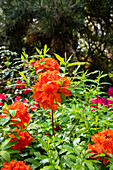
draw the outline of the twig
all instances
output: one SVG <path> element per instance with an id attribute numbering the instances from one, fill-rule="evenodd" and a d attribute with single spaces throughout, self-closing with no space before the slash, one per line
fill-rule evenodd
<path id="1" fill-rule="evenodd" d="M 53 110 L 52 113 L 52 124 L 53 136 L 55 136 L 55 132 L 53 119 Z"/>
<path id="2" fill-rule="evenodd" d="M 78 119 L 75 123 L 74 125 L 66 137 L 67 138 L 71 133 L 76 125 L 80 119 Z"/>

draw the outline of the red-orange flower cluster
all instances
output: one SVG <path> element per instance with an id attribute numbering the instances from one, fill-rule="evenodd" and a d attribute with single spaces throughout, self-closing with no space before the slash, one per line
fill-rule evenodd
<path id="1" fill-rule="evenodd" d="M 105 166 L 109 161 L 110 160 L 103 158 L 105 157 L 98 157 L 94 158 L 94 156 L 98 154 L 105 153 L 106 153 L 107 156 L 109 156 L 107 153 L 113 154 L 113 130 L 107 129 L 107 130 L 102 131 L 104 132 L 98 132 L 98 134 L 95 134 L 95 135 L 91 137 L 91 141 L 95 143 L 96 144 L 91 145 L 89 142 L 88 147 L 88 149 L 92 149 L 93 150 L 88 152 L 91 153 L 95 153 L 95 155 L 91 156 L 89 157 L 102 161 Z"/>
<path id="2" fill-rule="evenodd" d="M 22 161 L 19 161 L 13 160 L 9 163 L 8 163 L 5 161 L 4 167 L 1 168 L 1 170 L 31 170 L 31 169 L 30 165 L 24 165 L 26 164 Z"/>
<path id="3" fill-rule="evenodd" d="M 14 132 L 17 132 L 17 136 L 18 135 L 21 137 L 19 139 L 14 136 L 16 135 L 12 134 L 8 134 L 8 135 L 11 139 L 10 142 L 13 141 L 18 141 L 15 145 L 10 148 L 15 149 L 16 149 L 20 151 L 22 151 L 20 150 L 26 148 L 26 146 L 30 146 L 31 144 L 32 139 L 33 141 L 33 137 L 26 131 L 20 131 L 20 129 L 16 129 L 18 128 L 14 129 L 13 133 Z"/>
<path id="4" fill-rule="evenodd" d="M 48 70 L 48 71 L 39 74 L 37 80 L 38 78 L 38 82 L 35 83 L 35 85 L 33 85 L 33 89 L 32 90 L 34 94 L 33 97 L 38 103 L 39 100 L 40 107 L 41 105 L 44 109 L 48 108 L 54 110 L 52 111 L 57 110 L 58 105 L 61 101 L 60 93 L 63 93 L 66 97 L 71 95 L 71 91 L 67 89 L 66 88 L 66 87 L 70 87 L 71 83 L 69 79 L 65 76 L 63 78 L 58 74 L 61 74 L 57 71 L 56 70 L 52 71 Z"/>
<path id="5" fill-rule="evenodd" d="M 25 122 L 27 125 L 30 120 L 30 116 L 27 110 L 27 108 L 23 103 L 18 100 L 19 101 L 15 101 L 13 104 L 9 105 L 8 104 L 9 112 L 8 111 L 5 107 L 3 110 L 5 115 L 6 113 L 7 115 L 10 114 L 11 116 L 12 120 L 11 118 L 11 122 L 14 122 L 14 124 L 12 124 L 17 126 L 18 128 L 20 125 L 23 130 L 25 127 Z M 10 113 L 10 110 L 15 110 L 16 111 L 16 115 L 13 117 Z M 21 120 L 19 121 L 14 119 L 19 118 Z"/>
<path id="6" fill-rule="evenodd" d="M 51 71 L 55 70 L 59 71 L 59 67 L 60 67 L 57 61 L 58 60 L 56 60 L 52 58 L 40 58 L 42 59 L 38 60 L 37 61 L 34 65 L 34 66 L 37 72 L 38 69 L 40 71 L 38 72 L 50 70 Z"/>

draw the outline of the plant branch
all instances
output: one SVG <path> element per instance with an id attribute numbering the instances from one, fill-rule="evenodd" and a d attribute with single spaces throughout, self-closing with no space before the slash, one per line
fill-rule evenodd
<path id="1" fill-rule="evenodd" d="M 77 120 L 72 128 L 66 137 L 67 138 L 71 133 L 80 119 L 77 119 Z"/>
<path id="2" fill-rule="evenodd" d="M 52 124 L 53 136 L 55 136 L 55 131 L 54 127 L 53 114 L 53 110 L 52 112 Z"/>

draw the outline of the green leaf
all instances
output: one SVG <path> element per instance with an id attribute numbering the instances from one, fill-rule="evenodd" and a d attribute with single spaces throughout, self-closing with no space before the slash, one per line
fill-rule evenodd
<path id="1" fill-rule="evenodd" d="M 23 72 L 19 72 L 19 73 L 26 81 L 26 78 Z"/>
<path id="2" fill-rule="evenodd" d="M 35 165 L 37 165 L 38 168 L 40 166 L 40 162 L 36 160 L 35 160 L 32 158 L 28 158 L 26 159 L 25 160 L 25 161 L 31 163 Z"/>
<path id="3" fill-rule="evenodd" d="M 45 44 L 44 49 L 44 55 L 48 52 L 50 48 L 47 49 L 47 44 Z"/>
<path id="4" fill-rule="evenodd" d="M 36 50 L 39 54 L 42 54 L 42 50 L 41 52 L 37 47 Z"/>
<path id="5" fill-rule="evenodd" d="M 71 154 L 69 154 L 66 156 L 73 160 L 76 160 L 76 156 Z"/>
<path id="6" fill-rule="evenodd" d="M 45 166 L 39 170 L 55 170 L 55 168 L 54 167 L 50 165 L 51 166 Z"/>
<path id="7" fill-rule="evenodd" d="M 55 164 L 55 168 L 59 170 L 62 170 L 60 166 L 56 165 Z"/>
<path id="8" fill-rule="evenodd" d="M 100 157 L 104 157 L 106 155 L 103 153 L 96 155 L 92 158 Z"/>
<path id="9" fill-rule="evenodd" d="M 73 87 L 64 87 L 69 90 L 70 90 L 72 94 L 76 92 L 75 91 Z"/>
<path id="10" fill-rule="evenodd" d="M 74 165 L 72 168 L 72 170 L 84 170 L 85 169 L 84 166 L 80 165 Z"/>
<path id="11" fill-rule="evenodd" d="M 20 139 L 20 135 L 19 135 L 15 133 L 14 136 L 18 139 Z"/>
<path id="12" fill-rule="evenodd" d="M 61 101 L 61 103 L 65 103 L 66 102 L 66 98 L 64 94 L 62 93 L 60 93 Z"/>
<path id="13" fill-rule="evenodd" d="M 58 156 L 58 152 L 56 151 L 52 151 L 52 156 L 54 160 L 56 160 Z"/>
<path id="14" fill-rule="evenodd" d="M 87 62 L 77 62 L 75 63 L 71 63 L 66 66 L 68 67 L 76 65 L 78 66 L 79 65 L 83 65 Z"/>
<path id="15" fill-rule="evenodd" d="M 85 160 L 85 162 L 87 166 L 89 169 L 90 170 L 95 170 L 95 169 L 91 161 L 89 160 Z"/>
<path id="16" fill-rule="evenodd" d="M 113 170 L 113 165 L 111 165 L 109 170 Z"/>
<path id="17" fill-rule="evenodd" d="M 52 83 L 50 82 L 55 82 L 61 85 L 61 82 L 59 81 L 48 81 L 47 84 Z"/>
<path id="18" fill-rule="evenodd" d="M 10 161 L 10 154 L 6 151 L 0 151 L 0 154 L 2 158 L 8 162 Z"/>
<path id="19" fill-rule="evenodd" d="M 14 116 L 15 118 L 16 112 L 16 110 L 9 110 L 9 111 L 13 118 Z"/>
<path id="20" fill-rule="evenodd" d="M 0 124 L 3 126 L 7 123 L 8 123 L 10 119 L 9 115 L 8 117 L 1 118 L 0 120 Z"/>
<path id="21" fill-rule="evenodd" d="M 1 150 L 5 145 L 7 145 L 8 144 L 11 139 L 12 138 L 9 138 L 5 140 L 0 147 Z"/>
<path id="22" fill-rule="evenodd" d="M 20 153 L 20 151 L 15 149 L 7 149 L 7 151 L 9 154 Z"/>
<path id="23" fill-rule="evenodd" d="M 13 141 L 9 142 L 6 146 L 5 144 L 4 149 L 8 149 L 9 148 L 19 142 L 17 141 Z"/>
<path id="24" fill-rule="evenodd" d="M 24 58 L 22 54 L 21 57 L 22 63 L 24 60 Z"/>
<path id="25" fill-rule="evenodd" d="M 60 63 L 65 65 L 64 59 L 58 55 L 59 54 L 54 53 L 56 57 L 60 62 Z"/>
<path id="26" fill-rule="evenodd" d="M 9 111 L 9 108 L 6 102 L 5 104 L 4 104 L 6 109 Z"/>
<path id="27" fill-rule="evenodd" d="M 78 146 L 76 145 L 80 142 L 80 138 L 75 138 L 73 142 L 74 146 Z"/>

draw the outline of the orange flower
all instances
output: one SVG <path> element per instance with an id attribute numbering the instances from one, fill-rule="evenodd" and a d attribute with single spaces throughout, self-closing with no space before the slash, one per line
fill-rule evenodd
<path id="1" fill-rule="evenodd" d="M 26 148 L 26 146 L 30 146 L 31 144 L 32 139 L 33 141 L 33 137 L 26 131 L 20 131 L 20 129 L 16 129 L 18 128 L 14 129 L 13 133 L 14 132 L 17 132 L 17 136 L 18 135 L 21 137 L 19 139 L 14 136 L 16 135 L 12 134 L 8 134 L 8 135 L 11 139 L 10 142 L 13 141 L 18 141 L 15 145 L 10 148 L 15 149 L 16 149 L 20 151 L 21 151 L 22 148 Z"/>
<path id="2" fill-rule="evenodd" d="M 107 129 L 107 130 L 102 131 L 104 132 L 98 132 L 98 134 L 95 134 L 95 135 L 91 137 L 91 141 L 95 143 L 96 144 L 91 145 L 89 142 L 88 146 L 88 149 L 92 149 L 93 150 L 88 153 L 95 153 L 95 155 L 103 153 L 104 153 L 108 156 L 109 156 L 108 153 L 113 154 L 113 130 Z M 98 158 L 94 158 L 95 159 L 99 160 L 103 162 L 103 164 L 107 164 L 109 161 L 110 160 L 103 158 L 105 157 L 96 157 Z M 89 157 L 91 157 L 92 158 L 95 156 L 93 155 Z"/>
<path id="3" fill-rule="evenodd" d="M 38 103 L 39 100 L 40 107 L 41 105 L 44 109 L 48 108 L 54 110 L 52 111 L 57 110 L 58 104 L 59 103 L 61 102 L 60 92 L 64 94 L 66 96 L 70 96 L 71 94 L 70 90 L 69 90 L 64 87 L 70 87 L 71 82 L 70 81 L 67 77 L 62 78 L 59 74 L 61 74 L 58 71 L 54 70 L 55 71 L 50 71 L 48 70 L 47 72 L 41 73 L 38 76 L 38 82 L 35 83 L 35 85 L 33 85 L 33 89 L 32 90 L 34 94 L 33 97 Z"/>
<path id="4" fill-rule="evenodd" d="M 23 130 L 25 127 L 25 122 L 27 125 L 30 120 L 30 116 L 25 105 L 21 102 L 18 100 L 19 101 L 15 101 L 13 104 L 9 105 L 8 104 L 9 112 L 8 111 L 5 107 L 3 110 L 5 115 L 6 114 L 10 114 L 11 115 L 11 119 L 12 118 L 10 122 L 14 122 L 15 123 L 11 125 L 16 125 L 18 128 L 20 125 Z M 10 110 L 15 110 L 16 111 L 16 115 L 13 117 L 10 113 Z M 19 118 L 21 120 L 19 121 L 14 119 Z"/>
<path id="5" fill-rule="evenodd" d="M 22 161 L 19 161 L 13 160 L 9 163 L 8 163 L 5 161 L 4 167 L 1 168 L 1 170 L 31 170 L 31 169 L 30 165 L 24 165 L 26 164 Z"/>
<path id="6" fill-rule="evenodd" d="M 34 66 L 37 72 L 38 69 L 41 73 L 41 71 L 45 71 L 50 70 L 51 71 L 55 70 L 59 71 L 59 67 L 60 67 L 57 61 L 58 60 L 56 60 L 52 58 L 40 58 L 42 59 L 38 60 L 37 61 L 34 65 Z"/>

